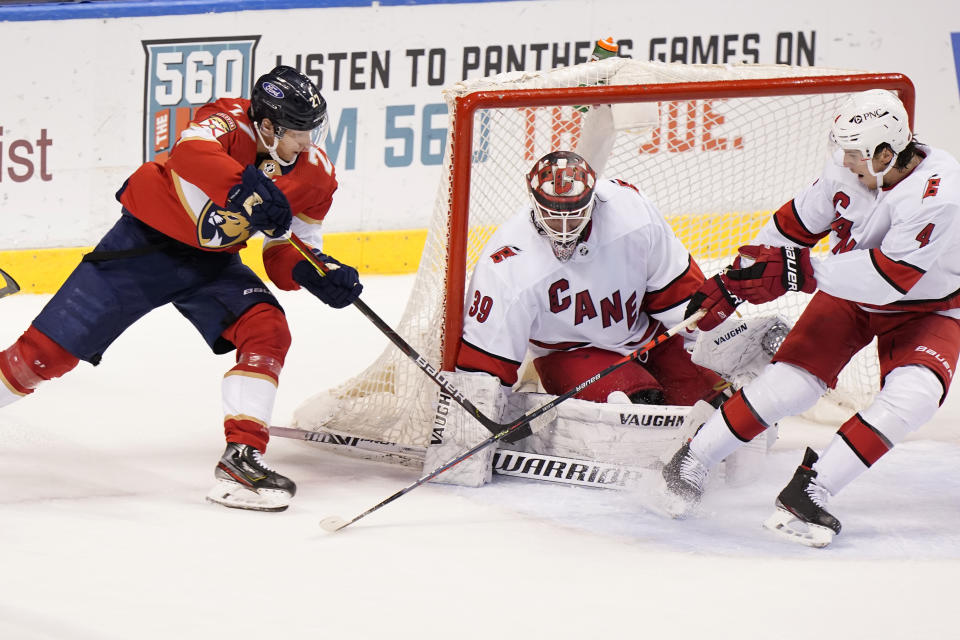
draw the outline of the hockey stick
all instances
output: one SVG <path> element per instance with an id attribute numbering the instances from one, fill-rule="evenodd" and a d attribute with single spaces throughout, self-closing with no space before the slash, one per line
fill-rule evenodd
<path id="1" fill-rule="evenodd" d="M 0 279 L 3 285 L 0 289 L 0 298 L 19 292 L 20 288 L 16 281 L 11 276 L 1 269 L 0 270 Z"/>
<path id="2" fill-rule="evenodd" d="M 506 425 L 495 422 L 481 412 L 445 377 L 440 369 L 433 366 L 361 300 L 358 298 L 351 303 L 362 313 L 395 345 L 454 400 L 493 434 L 499 433 Z M 313 253 L 306 244 L 291 232 L 284 236 L 321 275 L 326 275 L 327 268 Z"/>
<path id="3" fill-rule="evenodd" d="M 498 425 L 501 430 L 429 473 L 370 508 L 349 520 L 336 516 L 329 516 L 320 521 L 320 526 L 328 532 L 336 532 L 350 525 L 408 493 L 483 449 L 501 439 L 516 429 L 530 422 L 593 383 L 639 357 L 679 332 L 694 324 L 704 315 L 705 311 L 699 311 L 682 322 L 654 338 L 630 354 L 617 361 L 553 400 L 505 425 Z M 465 400 L 459 403 L 466 408 L 469 401 Z M 477 416 L 483 416 L 474 408 Z"/>

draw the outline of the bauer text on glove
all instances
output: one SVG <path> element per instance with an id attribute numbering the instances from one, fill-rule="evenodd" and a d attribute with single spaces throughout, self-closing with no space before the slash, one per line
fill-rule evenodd
<path id="1" fill-rule="evenodd" d="M 775 247 L 764 245 L 748 245 L 740 248 L 739 253 L 731 269 L 725 272 L 725 282 L 730 293 L 746 300 L 753 304 L 760 304 L 772 301 L 789 291 L 801 291 L 812 294 L 817 287 L 809 249 L 789 246 L 785 247 Z"/>
<path id="2" fill-rule="evenodd" d="M 354 302 L 360 295 L 363 289 L 357 270 L 351 266 L 345 265 L 329 256 L 314 250 L 314 254 L 325 266 L 327 270 L 325 275 L 321 275 L 309 261 L 303 260 L 297 263 L 292 270 L 292 276 L 295 281 L 329 306 L 336 308 L 343 308 Z"/>
<path id="3" fill-rule="evenodd" d="M 247 165 L 242 174 L 242 181 L 229 191 L 225 209 L 245 214 L 251 231 L 260 231 L 272 238 L 282 237 L 288 230 L 292 220 L 292 213 L 286 197 L 270 178 L 266 176 L 253 165 Z"/>

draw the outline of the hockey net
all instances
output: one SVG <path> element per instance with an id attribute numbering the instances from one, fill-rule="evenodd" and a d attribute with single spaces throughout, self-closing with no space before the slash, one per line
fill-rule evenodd
<path id="1" fill-rule="evenodd" d="M 826 159 L 827 134 L 833 112 L 848 93 L 877 87 L 897 90 L 912 116 L 914 99 L 911 81 L 900 74 L 866 74 L 837 69 L 756 65 L 678 65 L 613 58 L 545 72 L 518 72 L 459 83 L 443 92 L 450 116 L 442 178 L 422 257 L 407 306 L 396 332 L 430 363 L 452 370 L 462 323 L 465 287 L 483 245 L 496 227 L 527 201 L 524 176 L 537 158 L 554 149 L 570 148 L 584 155 L 602 178 L 617 178 L 635 185 L 655 202 L 708 277 L 730 262 L 738 247 L 749 243 L 770 214 L 818 176 Z M 436 410 L 437 386 L 405 355 L 391 344 L 367 370 L 337 387 L 311 396 L 294 414 L 295 427 L 422 447 L 429 442 Z M 846 369 L 831 400 L 851 409 L 860 408 L 875 392 L 879 378 L 875 347 L 867 347 Z M 793 322 L 810 296 L 791 293 L 768 305 L 742 307 L 743 315 L 779 314 Z M 814 250 L 826 251 L 825 241 Z"/>

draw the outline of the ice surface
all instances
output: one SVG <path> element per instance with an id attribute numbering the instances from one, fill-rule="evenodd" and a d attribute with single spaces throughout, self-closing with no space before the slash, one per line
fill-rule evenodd
<path id="1" fill-rule="evenodd" d="M 659 516 L 647 492 L 624 493 L 502 478 L 481 489 L 426 485 L 336 534 L 325 533 L 318 524 L 326 516 L 354 517 L 416 479 L 414 470 L 341 457 L 293 440 L 273 439 L 265 461 L 296 480 L 300 489 L 289 511 L 277 514 L 235 511 L 203 502 L 223 447 L 219 387 L 232 356 L 212 356 L 192 328 L 171 307 L 149 315 L 119 339 L 96 369 L 86 364 L 0 413 L 0 639 L 54 639 L 255 638 L 259 639 L 634 638 L 958 638 L 954 614 L 960 552 L 960 402 L 955 394 L 930 425 L 900 446 L 830 504 L 845 528 L 828 549 L 816 550 L 782 542 L 760 528 L 775 496 L 800 461 L 805 444 L 823 447 L 834 430 L 797 420 L 787 422 L 756 483 L 735 489 L 714 481 L 696 518 L 676 522 Z M 305 293 L 280 294 L 295 338 L 278 394 L 275 424 L 287 424 L 301 400 L 360 371 L 389 343 L 356 309 L 330 310 Z M 399 320 L 412 277 L 367 277 L 364 300 L 390 324 Z M 18 294 L 0 301 L 0 349 L 15 339 L 49 297 Z"/>

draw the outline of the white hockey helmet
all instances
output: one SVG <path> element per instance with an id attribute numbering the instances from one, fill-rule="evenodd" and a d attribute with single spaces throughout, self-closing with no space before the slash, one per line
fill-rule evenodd
<path id="1" fill-rule="evenodd" d="M 583 157 L 571 151 L 554 151 L 540 158 L 526 176 L 528 190 L 533 206 L 532 219 L 539 232 L 550 239 L 555 256 L 563 263 L 570 258 L 591 218 L 594 203 L 595 173 Z"/>
<path id="2" fill-rule="evenodd" d="M 907 111 L 899 99 L 893 92 L 882 89 L 873 89 L 854 94 L 845 101 L 836 113 L 830 134 L 831 141 L 844 151 L 859 151 L 863 159 L 872 159 L 879 145 L 886 143 L 890 146 L 895 156 L 905 149 L 912 139 Z M 893 166 L 895 159 L 888 166 Z"/>

